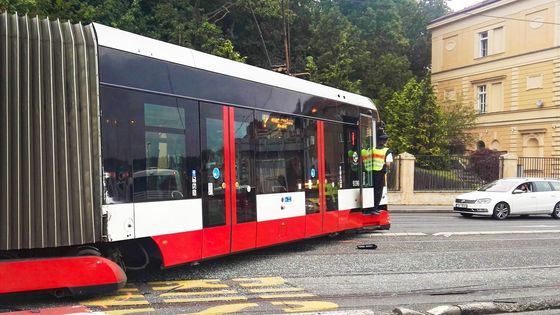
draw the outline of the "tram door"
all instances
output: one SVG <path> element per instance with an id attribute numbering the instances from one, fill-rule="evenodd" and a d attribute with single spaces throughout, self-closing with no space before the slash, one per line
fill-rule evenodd
<path id="1" fill-rule="evenodd" d="M 203 210 L 202 258 L 226 254 L 231 252 L 255 247 L 256 231 L 255 188 L 252 175 L 253 150 L 249 125 L 252 121 L 252 111 L 205 103 L 201 103 L 200 110 L 202 172 Z"/>
<path id="2" fill-rule="evenodd" d="M 362 209 L 374 208 L 373 185 L 373 175 L 371 169 L 366 168 L 366 160 L 367 158 L 371 159 L 371 153 L 375 146 L 375 123 L 372 116 L 360 114 L 360 137 L 361 183 L 361 205 Z"/>
<path id="3" fill-rule="evenodd" d="M 305 174 L 306 219 L 306 225 L 305 236 L 308 237 L 326 233 L 335 232 L 338 230 L 338 209 L 337 196 L 336 192 L 338 187 L 338 165 L 326 165 L 327 160 L 334 158 L 336 161 L 338 148 L 331 147 L 325 148 L 325 138 L 328 133 L 328 137 L 332 137 L 332 131 L 325 131 L 325 122 L 308 120 L 304 129 L 305 129 L 305 148 L 304 155 L 307 167 Z M 328 126 L 333 129 L 333 125 Z"/>

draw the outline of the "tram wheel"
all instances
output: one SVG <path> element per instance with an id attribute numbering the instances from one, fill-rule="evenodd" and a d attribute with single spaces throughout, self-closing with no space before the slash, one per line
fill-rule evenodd
<path id="1" fill-rule="evenodd" d="M 98 257 L 102 256 L 100 250 L 95 247 L 91 246 L 80 246 L 82 247 L 78 247 L 75 251 L 74 256 L 98 256 Z"/>

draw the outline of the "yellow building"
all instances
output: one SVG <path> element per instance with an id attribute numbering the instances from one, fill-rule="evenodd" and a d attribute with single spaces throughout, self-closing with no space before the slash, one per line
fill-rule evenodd
<path id="1" fill-rule="evenodd" d="M 432 21 L 428 27 L 432 34 L 432 81 L 440 101 L 459 101 L 473 107 L 478 113 L 476 126 L 472 131 L 479 145 L 525 157 L 560 156 L 560 0 L 488 0 Z"/>

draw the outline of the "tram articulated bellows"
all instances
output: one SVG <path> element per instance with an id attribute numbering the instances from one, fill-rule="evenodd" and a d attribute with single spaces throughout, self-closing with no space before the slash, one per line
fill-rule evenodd
<path id="1" fill-rule="evenodd" d="M 55 247 L 97 242 L 101 240 L 101 204 L 102 200 L 99 108 L 96 43 L 93 27 L 2 13 L 0 17 L 0 114 L 0 250 Z"/>

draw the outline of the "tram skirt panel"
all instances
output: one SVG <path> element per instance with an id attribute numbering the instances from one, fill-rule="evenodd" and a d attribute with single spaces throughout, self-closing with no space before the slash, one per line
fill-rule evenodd
<path id="1" fill-rule="evenodd" d="M 0 122 L 0 250 L 55 247 L 91 243 L 101 240 L 101 177 L 99 104 L 98 95 L 96 42 L 92 27 L 2 13 L 0 19 Z"/>

